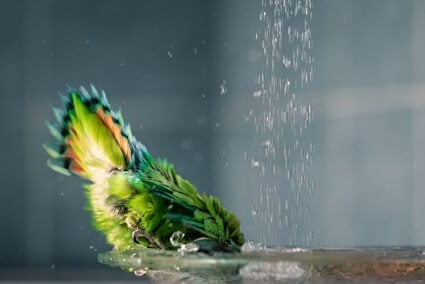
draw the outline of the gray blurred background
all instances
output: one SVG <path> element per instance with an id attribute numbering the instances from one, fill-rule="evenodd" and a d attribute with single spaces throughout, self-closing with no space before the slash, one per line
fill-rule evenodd
<path id="1" fill-rule="evenodd" d="M 252 94 L 256 87 L 254 79 L 259 70 L 259 43 L 254 39 L 259 27 L 260 1 L 233 0 L 229 1 L 108 1 L 0 0 L 0 128 L 1 132 L 0 249 L 0 280 L 140 280 L 117 269 L 111 269 L 97 263 L 97 253 L 110 249 L 102 237 L 91 228 L 80 180 L 57 175 L 46 167 L 46 155 L 40 145 L 50 139 L 44 121 L 52 120 L 51 106 L 60 106 L 58 91 L 66 91 L 66 84 L 74 86 L 93 84 L 105 90 L 112 104 L 123 111 L 124 117 L 132 125 L 133 131 L 155 156 L 165 157 L 174 163 L 178 173 L 192 181 L 200 190 L 219 196 L 227 207 L 239 216 L 248 239 L 258 241 L 259 231 L 253 223 L 252 209 L 258 189 L 250 185 L 250 163 L 243 156 L 254 133 L 245 118 L 253 105 Z M 312 246 L 425 245 L 425 31 L 425 0 L 316 0 L 311 25 L 314 45 L 315 71 L 313 82 L 299 94 L 315 108 L 315 119 L 307 135 L 314 145 L 314 163 L 308 173 L 316 183 L 316 191 L 304 204 L 311 211 L 311 222 L 302 229 L 313 232 Z M 225 80 L 226 95 L 219 94 Z"/>

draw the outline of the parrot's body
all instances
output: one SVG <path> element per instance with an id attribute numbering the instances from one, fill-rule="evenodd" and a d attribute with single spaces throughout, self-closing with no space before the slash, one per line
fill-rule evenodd
<path id="1" fill-rule="evenodd" d="M 172 165 L 166 161 L 153 158 L 144 146 L 136 140 L 132 134 L 129 126 L 124 124 L 121 114 L 111 110 L 103 90 L 101 96 L 92 85 L 90 92 L 81 87 L 79 91 L 70 88 L 68 96 L 64 97 L 65 111 L 53 109 L 59 124 L 48 124 L 49 131 L 56 140 L 54 144 L 44 146 L 50 157 L 48 164 L 52 169 L 63 174 L 76 174 L 91 182 L 85 186 L 89 209 L 92 213 L 94 227 L 105 235 L 108 243 L 116 250 L 124 250 L 145 247 L 161 249 L 177 249 L 169 238 L 177 231 L 184 233 L 184 242 L 191 242 L 199 246 L 200 250 L 208 252 L 221 251 L 239 251 L 244 239 L 238 219 L 223 207 L 217 198 L 198 193 L 192 184 L 176 174 Z"/>

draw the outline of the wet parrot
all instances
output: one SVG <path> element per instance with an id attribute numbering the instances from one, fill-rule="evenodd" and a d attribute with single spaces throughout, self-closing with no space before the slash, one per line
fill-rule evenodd
<path id="1" fill-rule="evenodd" d="M 54 138 L 52 143 L 43 145 L 49 156 L 48 166 L 55 171 L 65 175 L 75 174 L 88 181 L 83 187 L 88 201 L 87 209 L 91 212 L 94 228 L 104 234 L 107 242 L 116 250 L 125 250 L 139 248 L 152 248 L 164 250 L 174 250 L 178 248 L 170 239 L 176 231 L 184 235 L 184 242 L 194 244 L 202 251 L 209 253 L 217 251 L 232 252 L 239 251 L 245 239 L 240 229 L 240 222 L 234 214 L 225 209 L 218 198 L 201 193 L 187 180 L 176 174 L 173 165 L 166 160 L 154 158 L 143 144 L 136 140 L 129 126 L 123 122 L 122 113 L 112 110 L 103 91 L 98 91 L 92 85 L 89 91 L 83 87 L 79 89 L 68 88 L 67 95 L 62 95 L 64 109 L 53 108 L 57 123 L 46 123 L 50 133 Z"/>

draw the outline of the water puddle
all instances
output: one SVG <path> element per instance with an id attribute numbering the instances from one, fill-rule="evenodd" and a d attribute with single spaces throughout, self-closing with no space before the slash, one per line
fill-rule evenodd
<path id="1" fill-rule="evenodd" d="M 242 253 L 231 254 L 227 253 L 219 253 L 212 255 L 174 251 L 161 251 L 150 249 L 143 249 L 121 252 L 108 252 L 97 255 L 99 262 L 139 273 L 143 271 L 151 280 L 169 283 L 212 283 L 222 283 L 234 281 L 241 283 L 253 283 L 260 282 L 275 283 L 284 281 L 286 283 L 324 283 L 330 280 L 343 280 L 349 282 L 375 283 L 377 281 L 403 281 L 407 282 L 425 279 L 425 247 L 386 247 L 338 249 L 262 248 L 248 244 L 243 247 Z"/>

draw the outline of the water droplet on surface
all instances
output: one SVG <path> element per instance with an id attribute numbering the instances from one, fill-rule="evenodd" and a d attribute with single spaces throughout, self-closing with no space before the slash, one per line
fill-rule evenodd
<path id="1" fill-rule="evenodd" d="M 191 253 L 199 251 L 199 247 L 200 248 L 197 244 L 193 243 L 188 243 L 186 244 L 182 244 L 178 250 L 178 252 L 183 253 L 181 254 L 187 253 Z"/>
<path id="2" fill-rule="evenodd" d="M 220 126 L 220 123 L 217 122 L 215 125 L 217 128 Z"/>
<path id="3" fill-rule="evenodd" d="M 241 252 L 243 253 L 247 253 L 255 251 L 262 250 L 262 247 L 260 243 L 255 243 L 255 242 L 250 240 L 244 243 L 241 248 Z"/>
<path id="4" fill-rule="evenodd" d="M 170 51 L 167 52 L 169 58 L 173 58 L 173 53 Z"/>
<path id="5" fill-rule="evenodd" d="M 197 48 L 194 48 L 193 51 L 195 55 L 198 55 L 198 51 Z"/>
<path id="6" fill-rule="evenodd" d="M 55 269 L 56 268 L 55 264 L 52 264 L 51 267 L 51 269 Z"/>

